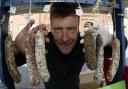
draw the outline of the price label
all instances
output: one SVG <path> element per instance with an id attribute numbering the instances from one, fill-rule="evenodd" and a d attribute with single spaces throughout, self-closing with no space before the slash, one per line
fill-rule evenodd
<path id="1" fill-rule="evenodd" d="M 49 12 L 50 10 L 50 5 L 45 5 L 43 9 L 44 12 Z"/>
<path id="2" fill-rule="evenodd" d="M 84 13 L 82 9 L 80 8 L 79 8 L 74 11 L 76 11 L 76 15 L 80 16 L 84 15 Z"/>
<path id="3" fill-rule="evenodd" d="M 9 12 L 13 14 L 17 13 L 16 12 L 16 7 L 12 6 L 11 5 Z"/>

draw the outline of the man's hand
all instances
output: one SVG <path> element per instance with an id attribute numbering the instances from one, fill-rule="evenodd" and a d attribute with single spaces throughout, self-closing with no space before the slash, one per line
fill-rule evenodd
<path id="1" fill-rule="evenodd" d="M 17 52 L 16 50 L 17 54 L 19 52 L 23 52 L 21 53 L 25 54 L 25 41 L 27 36 L 29 32 L 29 30 L 35 22 L 35 20 L 30 20 L 28 23 L 23 29 L 17 36 L 14 42 Z M 32 32 L 33 30 L 35 34 L 39 29 L 42 29 L 43 31 L 44 36 L 46 37 L 48 35 L 48 31 L 46 29 L 46 25 L 42 24 L 40 25 L 39 25 L 32 29 Z"/>

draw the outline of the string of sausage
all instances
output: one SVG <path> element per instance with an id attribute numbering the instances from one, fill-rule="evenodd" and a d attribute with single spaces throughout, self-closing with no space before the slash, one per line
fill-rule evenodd
<path id="1" fill-rule="evenodd" d="M 5 51 L 6 63 L 8 70 L 10 74 L 10 75 L 15 82 L 18 83 L 21 81 L 21 76 L 17 68 L 15 60 L 14 48 L 12 38 L 11 40 L 11 35 L 8 35 L 5 40 Z"/>
<path id="2" fill-rule="evenodd" d="M 105 82 L 103 81 L 105 81 L 103 69 L 104 53 L 103 40 L 100 34 L 98 34 L 96 40 L 96 48 L 97 62 L 97 69 L 96 69 L 94 78 L 96 81 L 98 85 L 99 85 L 103 84 L 103 86 Z"/>
<path id="3" fill-rule="evenodd" d="M 34 86 L 39 84 L 40 82 L 39 78 L 38 73 L 36 62 L 35 55 L 35 48 L 34 50 L 35 46 L 35 34 L 33 30 L 31 31 L 29 31 L 29 32 L 26 39 L 25 44 L 26 59 L 27 63 L 28 71 L 31 73 L 29 73 L 31 85 L 33 85 Z"/>
<path id="4" fill-rule="evenodd" d="M 95 41 L 94 36 L 93 36 L 91 31 L 89 30 L 85 32 L 84 41 L 84 49 L 85 57 L 85 61 L 87 65 L 88 68 L 92 70 L 96 69 L 97 65 L 96 57 L 96 53 L 95 49 L 96 51 L 95 45 Z"/>
<path id="5" fill-rule="evenodd" d="M 35 38 L 35 50 L 36 62 L 38 71 L 42 79 L 46 82 L 48 82 L 48 81 L 50 77 L 49 71 L 48 71 L 46 62 L 45 53 L 45 38 L 43 34 L 43 32 L 44 31 L 40 30 L 36 33 Z"/>
<path id="6" fill-rule="evenodd" d="M 120 54 L 120 41 L 115 37 L 114 37 L 112 45 L 112 62 L 110 66 L 108 71 L 107 76 L 108 81 L 110 81 L 110 83 L 113 79 L 117 71 L 119 66 Z"/>

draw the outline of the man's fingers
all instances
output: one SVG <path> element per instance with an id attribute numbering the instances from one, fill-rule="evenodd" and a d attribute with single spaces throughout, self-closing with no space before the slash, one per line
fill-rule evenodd
<path id="1" fill-rule="evenodd" d="M 34 30 L 34 33 L 37 33 L 38 30 L 42 30 L 43 31 L 43 35 L 46 36 L 48 35 L 48 30 L 47 32 L 46 25 L 44 24 L 40 24 L 42 25 L 39 25 L 32 29 L 33 32 Z"/>
<path id="2" fill-rule="evenodd" d="M 42 25 L 39 25 L 35 27 L 37 30 L 42 29 L 42 30 L 46 30 L 46 25 L 44 24 L 40 24 Z"/>
<path id="3" fill-rule="evenodd" d="M 41 24 L 41 26 L 42 30 L 46 30 L 46 25 L 45 24 Z"/>
<path id="4" fill-rule="evenodd" d="M 43 30 L 43 34 L 45 37 L 48 36 L 48 32 L 45 28 L 45 30 Z"/>
<path id="5" fill-rule="evenodd" d="M 48 52 L 47 48 L 46 50 L 45 48 L 45 54 L 49 53 Z"/>
<path id="6" fill-rule="evenodd" d="M 45 40 L 48 44 L 50 41 L 48 37 L 45 37 Z"/>
<path id="7" fill-rule="evenodd" d="M 35 22 L 35 20 L 33 19 L 29 21 L 27 25 L 26 25 L 24 29 L 25 29 L 29 30 L 31 27 Z"/>

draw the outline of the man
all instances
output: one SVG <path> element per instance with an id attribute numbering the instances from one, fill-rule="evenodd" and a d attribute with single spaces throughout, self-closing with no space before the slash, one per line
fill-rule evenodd
<path id="1" fill-rule="evenodd" d="M 48 51 L 48 53 L 46 55 L 47 66 L 50 73 L 50 78 L 49 82 L 44 82 L 46 89 L 79 89 L 79 84 L 80 82 L 79 77 L 81 69 L 85 61 L 84 59 L 83 46 L 84 45 L 80 44 L 79 30 L 79 16 L 77 16 L 75 10 L 75 9 L 79 6 L 75 4 L 61 3 L 53 3 L 53 4 L 50 11 L 51 31 L 51 32 L 48 33 L 48 37 L 50 41 L 49 43 L 46 43 L 46 48 Z M 22 61 L 22 63 L 26 62 L 24 61 L 23 60 L 25 52 L 25 48 L 24 43 L 26 38 L 25 37 L 28 32 L 29 28 L 34 22 L 32 19 L 25 28 L 20 32 L 16 38 L 15 43 L 15 45 L 17 49 L 16 61 L 18 61 L 20 65 L 20 61 Z M 45 28 L 44 25 L 40 25 L 36 27 L 36 29 Z M 19 57 L 20 55 L 22 58 L 22 59 Z"/>

